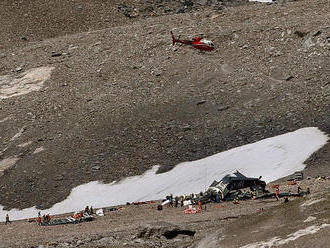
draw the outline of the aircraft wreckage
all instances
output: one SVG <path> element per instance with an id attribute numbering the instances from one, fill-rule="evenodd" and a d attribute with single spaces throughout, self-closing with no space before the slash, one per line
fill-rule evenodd
<path id="1" fill-rule="evenodd" d="M 220 200 L 224 201 L 228 200 L 232 200 L 236 197 L 245 198 L 251 198 L 252 196 L 247 194 L 245 191 L 244 195 L 241 191 L 241 189 L 250 188 L 251 192 L 259 192 L 260 194 L 269 193 L 265 189 L 266 185 L 265 181 L 261 180 L 260 181 L 261 177 L 257 178 L 246 177 L 238 171 L 232 174 L 228 174 L 219 181 L 214 181 L 204 193 L 197 198 L 199 199 L 194 199 L 194 201 L 199 200 L 203 202 L 207 202 Z"/>
<path id="2" fill-rule="evenodd" d="M 231 191 L 235 190 L 239 190 L 244 188 L 248 188 L 248 187 L 252 190 L 260 190 L 265 191 L 266 183 L 265 181 L 260 180 L 261 177 L 257 178 L 253 178 L 247 177 L 240 173 L 241 172 L 236 171 L 233 175 L 227 175 L 219 181 L 220 182 L 215 181 L 210 185 L 207 191 L 207 192 L 214 193 L 220 193 L 222 199 L 225 199 Z"/>

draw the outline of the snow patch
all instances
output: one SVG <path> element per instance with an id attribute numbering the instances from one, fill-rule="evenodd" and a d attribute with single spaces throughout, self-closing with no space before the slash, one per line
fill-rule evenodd
<path id="1" fill-rule="evenodd" d="M 201 191 L 206 190 L 213 181 L 222 179 L 225 175 L 238 170 L 245 175 L 249 177 L 257 177 L 261 175 L 266 182 L 270 182 L 289 175 L 301 170 L 306 166 L 303 163 L 310 155 L 326 144 L 328 140 L 328 136 L 316 128 L 304 128 L 296 131 L 271 138 L 265 139 L 255 143 L 246 145 L 223 152 L 195 161 L 182 163 L 166 173 L 156 174 L 159 166 L 155 166 L 142 175 L 138 176 L 129 177 L 118 182 L 114 182 L 110 184 L 105 184 L 102 182 L 95 181 L 73 188 L 68 198 L 63 201 L 56 204 L 51 208 L 45 211 L 51 214 L 61 214 L 75 211 L 91 205 L 95 208 L 101 208 L 107 206 L 123 204 L 127 202 L 161 199 L 170 194 L 179 195 L 190 193 L 198 193 Z M 0 205 L 0 220 L 4 219 L 5 216 L 8 212 L 12 219 L 19 219 L 32 217 L 37 215 L 38 210 L 34 207 L 29 209 L 5 211 Z"/>
<path id="2" fill-rule="evenodd" d="M 26 142 L 18 145 L 18 147 L 24 147 L 28 146 L 34 142 L 30 141 L 28 142 Z"/>
<path id="3" fill-rule="evenodd" d="M 314 200 L 312 199 L 307 201 L 301 205 L 301 207 L 310 206 L 319 202 L 327 200 L 324 198 L 319 199 Z"/>
<path id="4" fill-rule="evenodd" d="M 311 222 L 317 219 L 316 218 L 316 217 L 313 216 L 309 216 L 305 221 L 304 219 L 304 223 Z"/>
<path id="5" fill-rule="evenodd" d="M 287 238 L 282 239 L 278 237 L 275 237 L 267 241 L 263 241 L 241 246 L 241 248 L 260 248 L 276 246 L 280 246 L 288 243 L 308 234 L 313 234 L 324 228 L 326 228 L 330 226 L 329 224 L 323 224 L 319 226 L 311 226 L 301 230 L 298 230 L 297 232 L 287 235 Z"/>
<path id="6" fill-rule="evenodd" d="M 7 117 L 1 120 L 0 119 L 0 123 L 2 123 L 10 119 L 10 117 Z"/>
<path id="7" fill-rule="evenodd" d="M 20 137 L 23 133 L 25 129 L 24 127 L 20 129 L 18 133 L 17 133 L 12 137 L 10 141 L 13 141 Z"/>
<path id="8" fill-rule="evenodd" d="M 34 68 L 22 73 L 17 77 L 12 76 L 10 75 L 0 76 L 0 100 L 22 95 L 27 94 L 31 92 L 40 90 L 43 86 L 44 82 L 50 78 L 52 70 L 55 68 L 53 67 L 42 67 L 38 68 Z"/>
<path id="9" fill-rule="evenodd" d="M 14 156 L 12 157 L 6 158 L 2 160 L 0 160 L 0 176 L 2 176 L 3 172 L 7 169 L 11 167 L 16 164 L 16 163 L 19 159 L 18 157 Z M 1 206 L 0 208 L 1 210 Z"/>
<path id="10" fill-rule="evenodd" d="M 40 148 L 36 148 L 36 150 L 32 153 L 35 154 L 36 154 L 40 152 L 46 150 L 42 147 L 38 147 Z"/>

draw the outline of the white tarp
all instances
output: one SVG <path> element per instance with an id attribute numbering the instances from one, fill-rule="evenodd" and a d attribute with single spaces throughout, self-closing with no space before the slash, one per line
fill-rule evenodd
<path id="1" fill-rule="evenodd" d="M 97 210 L 96 211 L 96 215 L 100 216 L 104 216 L 104 212 L 102 208 Z"/>

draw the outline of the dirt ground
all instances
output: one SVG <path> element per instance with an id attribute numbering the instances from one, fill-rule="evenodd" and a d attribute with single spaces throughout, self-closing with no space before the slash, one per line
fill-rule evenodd
<path id="1" fill-rule="evenodd" d="M 304 197 L 289 197 L 289 203 L 284 203 L 283 198 L 278 201 L 274 198 L 261 200 L 252 200 L 240 201 L 238 205 L 232 202 L 210 203 L 206 205 L 206 210 L 196 214 L 183 214 L 184 207 L 173 208 L 165 206 L 162 211 L 157 210 L 158 202 L 152 204 L 120 206 L 122 210 L 112 211 L 108 208 L 104 208 L 105 216 L 96 216 L 94 221 L 76 224 L 46 227 L 25 221 L 15 221 L 8 225 L 0 224 L 1 239 L 0 247 L 211 247 L 241 247 L 258 242 L 265 242 L 275 237 L 283 240 L 291 234 L 309 227 L 330 224 L 330 180 L 306 179 L 293 186 L 287 185 L 287 181 L 281 180 L 280 185 L 281 192 L 291 192 L 295 193 L 299 184 L 305 190 L 310 186 L 311 194 Z M 172 239 L 168 239 L 156 233 L 147 237 L 138 238 L 142 229 L 149 224 L 165 222 L 177 225 L 182 229 L 189 230 L 196 232 L 194 236 L 179 235 Z M 307 244 L 314 242 L 314 247 L 327 247 L 322 245 L 329 241 L 329 237 L 323 233 L 329 233 L 330 227 L 326 226 L 312 234 L 308 233 L 294 240 L 284 241 L 281 247 L 308 247 Z M 308 222 L 304 222 L 310 215 L 316 218 Z M 267 246 L 246 246 L 250 247 L 269 247 Z M 55 216 L 59 218 L 64 216 Z"/>

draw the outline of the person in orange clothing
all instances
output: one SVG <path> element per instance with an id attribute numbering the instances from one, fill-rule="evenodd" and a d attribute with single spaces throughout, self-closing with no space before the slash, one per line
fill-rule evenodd
<path id="1" fill-rule="evenodd" d="M 198 203 L 199 209 L 202 210 L 202 203 L 199 199 Z"/>
<path id="2" fill-rule="evenodd" d="M 278 202 L 279 199 L 279 196 L 280 192 L 279 187 L 277 187 L 275 192 L 275 196 Z"/>
<path id="3" fill-rule="evenodd" d="M 41 216 L 38 216 L 37 221 L 38 225 L 41 225 Z"/>

